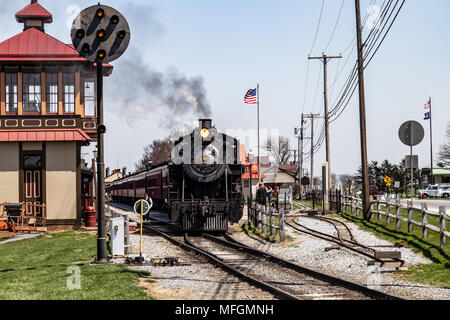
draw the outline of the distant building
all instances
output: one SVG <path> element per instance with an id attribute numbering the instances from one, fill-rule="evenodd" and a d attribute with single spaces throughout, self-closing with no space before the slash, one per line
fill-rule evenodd
<path id="1" fill-rule="evenodd" d="M 117 180 L 118 180 L 124 177 L 124 174 L 118 169 L 114 169 L 111 175 L 110 175 L 105 178 L 105 186 L 106 186 Z"/>

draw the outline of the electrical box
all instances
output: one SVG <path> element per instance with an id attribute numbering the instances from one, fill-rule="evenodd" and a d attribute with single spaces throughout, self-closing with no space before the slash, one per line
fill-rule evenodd
<path id="1" fill-rule="evenodd" d="M 110 223 L 111 228 L 110 232 L 111 238 L 111 252 L 112 256 L 122 256 L 125 254 L 124 235 L 124 218 L 122 217 L 114 217 L 116 218 L 111 218 L 111 225 Z"/>

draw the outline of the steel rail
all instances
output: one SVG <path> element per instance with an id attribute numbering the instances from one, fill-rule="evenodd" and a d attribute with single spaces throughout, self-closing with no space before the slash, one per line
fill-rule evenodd
<path id="1" fill-rule="evenodd" d="M 191 242 L 186 233 L 184 239 L 186 243 L 181 242 L 167 234 L 161 231 L 156 228 L 148 226 L 144 226 L 145 229 L 150 230 L 156 233 L 172 243 L 186 251 L 191 252 L 198 256 L 202 257 L 212 264 L 221 267 L 225 271 L 255 286 L 276 296 L 281 299 L 288 300 L 301 300 L 301 299 L 287 292 L 255 278 L 245 274 L 228 264 L 222 261 L 216 256 L 196 246 Z"/>
<path id="2" fill-rule="evenodd" d="M 304 233 L 308 234 L 326 241 L 332 242 L 337 244 L 350 250 L 368 257 L 373 259 L 379 262 L 382 262 L 382 259 L 376 258 L 374 254 L 375 250 L 371 248 L 367 248 L 373 253 L 368 253 L 362 250 L 346 244 L 345 242 L 349 242 L 347 239 L 344 243 L 338 238 L 322 232 L 312 229 L 303 226 L 295 221 L 293 221 L 294 225 L 287 221 L 285 221 L 285 224 L 298 231 Z M 362 245 L 352 243 L 352 244 L 361 248 L 366 248 L 360 246 Z M 299 229 L 303 228 L 304 230 Z"/>
<path id="3" fill-rule="evenodd" d="M 203 234 L 204 238 L 214 241 L 223 245 L 231 247 L 251 255 L 254 255 L 267 260 L 283 266 L 299 273 L 304 274 L 334 285 L 343 287 L 349 290 L 358 292 L 375 299 L 382 300 L 404 300 L 403 298 L 392 295 L 378 290 L 372 289 L 358 283 L 339 278 L 317 271 L 307 268 L 271 254 L 241 243 L 228 234 L 223 235 L 228 241 L 207 234 Z"/>
<path id="4" fill-rule="evenodd" d="M 326 222 L 333 225 L 337 232 L 339 239 L 342 239 L 342 241 L 350 241 L 341 237 L 341 232 L 336 224 L 337 222 L 341 225 L 346 229 L 350 236 L 351 240 L 350 239 L 351 242 L 359 245 L 364 248 L 364 246 L 360 244 L 355 240 L 353 235 L 350 229 L 344 222 L 334 219 L 325 217 L 317 216 L 303 216 L 306 218 L 314 219 Z"/>

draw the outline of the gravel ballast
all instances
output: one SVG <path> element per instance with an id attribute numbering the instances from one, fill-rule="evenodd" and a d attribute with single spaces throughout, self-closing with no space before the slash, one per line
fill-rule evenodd
<path id="1" fill-rule="evenodd" d="M 157 282 L 150 284 L 147 283 L 148 293 L 156 299 L 169 300 L 271 300 L 275 299 L 271 294 L 257 288 L 239 280 L 239 279 L 208 263 L 203 262 L 181 250 L 166 240 L 159 236 L 155 236 L 143 235 L 143 253 L 148 261 L 153 258 L 178 257 L 180 262 L 187 265 L 169 267 L 155 266 L 133 266 L 132 269 L 149 271 L 151 274 L 151 279 Z M 130 243 L 132 246 L 131 254 L 138 254 L 139 250 L 139 234 L 130 235 Z"/>
<path id="2" fill-rule="evenodd" d="M 309 268 L 366 285 L 371 288 L 383 291 L 409 299 L 444 300 L 450 300 L 450 289 L 439 288 L 420 284 L 406 282 L 395 278 L 392 274 L 395 269 L 382 267 L 368 266 L 369 258 L 345 249 L 325 251 L 326 248 L 335 247 L 335 244 L 294 230 L 288 226 L 285 226 L 286 234 L 290 235 L 293 240 L 282 243 L 268 243 L 255 236 L 242 233 L 236 233 L 232 235 L 238 241 L 287 259 Z M 344 220 L 340 220 L 349 226 L 356 240 L 368 246 L 392 246 L 393 244 L 359 228 L 355 225 Z M 325 233 L 336 235 L 336 231 L 332 225 L 322 221 L 305 217 L 301 217 L 296 220 L 301 224 L 309 228 Z M 408 248 L 396 248 L 388 247 L 387 251 L 400 251 L 403 260 L 411 265 L 427 264 L 432 262 Z"/>

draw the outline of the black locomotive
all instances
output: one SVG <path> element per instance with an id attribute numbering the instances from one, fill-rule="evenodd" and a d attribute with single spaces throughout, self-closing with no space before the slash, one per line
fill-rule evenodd
<path id="1" fill-rule="evenodd" d="M 143 197 L 145 193 L 149 194 L 156 203 L 167 208 L 171 220 L 182 225 L 184 231 L 227 231 L 229 222 L 237 223 L 243 216 L 244 199 L 242 191 L 242 180 L 243 166 L 240 160 L 240 146 L 238 140 L 217 130 L 209 119 L 201 119 L 198 126 L 189 134 L 180 138 L 175 142 L 171 158 L 167 163 L 155 166 L 146 171 L 118 180 L 109 187 L 108 191 L 114 200 L 127 200 L 132 201 Z"/>

